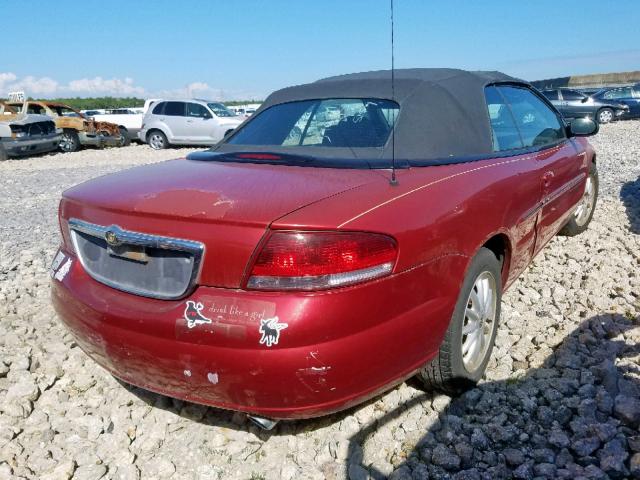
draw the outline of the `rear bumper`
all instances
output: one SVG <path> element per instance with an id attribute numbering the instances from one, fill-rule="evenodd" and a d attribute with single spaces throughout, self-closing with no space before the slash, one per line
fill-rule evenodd
<path id="1" fill-rule="evenodd" d="M 439 262 L 362 285 L 318 294 L 284 294 L 200 287 L 186 299 L 175 301 L 157 300 L 124 293 L 97 282 L 87 275 L 76 258 L 69 254 L 70 268 L 66 274 L 59 272 L 53 279 L 52 300 L 58 314 L 86 353 L 114 375 L 129 383 L 170 396 L 208 405 L 279 419 L 315 417 L 347 408 L 379 393 L 410 376 L 436 354 L 448 324 L 455 300 L 442 282 L 425 291 L 423 281 L 448 267 Z M 260 330 L 261 320 L 274 317 L 285 326 L 269 347 Z M 204 305 L 201 314 L 212 322 L 189 326 L 186 317 L 187 300 Z"/>
<path id="2" fill-rule="evenodd" d="M 138 128 L 130 128 L 132 129 L 127 129 L 128 133 L 128 136 L 130 140 L 139 140 L 139 136 L 138 135 L 141 130 Z"/>
<path id="3" fill-rule="evenodd" d="M 85 146 L 87 145 L 99 147 L 112 146 L 119 146 L 121 142 L 120 137 L 109 136 L 105 136 L 97 134 L 92 134 L 85 132 L 78 132 L 78 135 L 80 143 Z"/>
<path id="4" fill-rule="evenodd" d="M 144 143 L 148 142 L 147 141 L 147 129 L 142 129 L 137 132 L 137 136 L 138 140 Z"/>
<path id="5" fill-rule="evenodd" d="M 56 150 L 58 148 L 61 137 L 58 133 L 35 139 L 4 139 L 0 140 L 1 143 L 8 156 L 22 156 L 48 152 Z"/>

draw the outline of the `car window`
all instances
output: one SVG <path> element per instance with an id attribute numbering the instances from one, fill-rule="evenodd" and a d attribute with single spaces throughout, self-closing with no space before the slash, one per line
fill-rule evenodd
<path id="1" fill-rule="evenodd" d="M 58 116 L 75 117 L 79 117 L 80 115 L 74 110 L 66 106 L 56 105 L 49 105 L 49 108 L 55 112 Z"/>
<path id="2" fill-rule="evenodd" d="M 170 101 L 166 103 L 164 110 L 164 115 L 169 116 L 185 116 L 185 102 L 180 102 Z"/>
<path id="3" fill-rule="evenodd" d="M 491 125 L 494 151 L 502 151 L 523 148 L 523 143 L 519 132 L 510 109 L 502 96 L 495 86 L 485 87 L 485 96 Z"/>
<path id="4" fill-rule="evenodd" d="M 389 100 L 362 98 L 355 99 L 330 99 L 297 101 L 272 106 L 256 116 L 226 142 L 232 144 L 258 146 L 306 146 L 359 148 L 382 147 L 386 142 L 397 117 L 399 108 L 398 104 Z"/>
<path id="5" fill-rule="evenodd" d="M 498 88 L 505 98 L 510 107 L 519 130 L 525 147 L 536 147 L 555 143 L 565 138 L 564 128 L 562 122 L 553 110 L 529 89 L 523 87 L 507 86 L 499 86 Z"/>
<path id="6" fill-rule="evenodd" d="M 557 100 L 559 99 L 558 92 L 557 90 L 546 90 L 542 92 L 545 96 L 547 98 L 550 100 Z"/>
<path id="7" fill-rule="evenodd" d="M 163 112 L 166 102 L 160 102 L 153 108 L 152 113 L 153 114 L 159 115 Z"/>
<path id="8" fill-rule="evenodd" d="M 235 113 L 230 110 L 222 104 L 220 103 L 219 103 L 212 102 L 207 104 L 209 107 L 217 117 L 231 117 L 235 116 Z"/>
<path id="9" fill-rule="evenodd" d="M 31 114 L 35 114 L 46 115 L 46 111 L 45 110 L 42 106 L 35 104 L 28 104 L 28 106 L 27 113 Z"/>
<path id="10" fill-rule="evenodd" d="M 575 101 L 582 100 L 585 96 L 582 94 L 578 92 L 571 90 L 562 90 L 562 95 L 564 100 L 567 101 Z"/>
<path id="11" fill-rule="evenodd" d="M 206 108 L 202 105 L 194 103 L 187 103 L 187 116 L 190 117 L 207 118 L 211 118 L 211 115 Z"/>
<path id="12" fill-rule="evenodd" d="M 631 87 L 623 87 L 625 88 L 620 88 L 608 91 L 604 93 L 603 97 L 606 99 L 616 99 L 631 98 L 632 96 Z"/>

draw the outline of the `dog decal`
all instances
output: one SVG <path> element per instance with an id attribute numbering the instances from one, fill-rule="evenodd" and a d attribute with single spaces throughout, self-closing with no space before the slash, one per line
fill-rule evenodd
<path id="1" fill-rule="evenodd" d="M 285 323 L 279 323 L 279 319 L 276 315 L 275 317 L 262 320 L 259 329 L 259 331 L 262 335 L 259 343 L 270 347 L 278 344 L 279 339 L 281 330 L 286 329 L 289 325 Z"/>
<path id="2" fill-rule="evenodd" d="M 203 303 L 191 301 L 186 301 L 186 307 L 184 313 L 184 318 L 187 323 L 187 327 L 190 329 L 200 324 L 211 324 L 212 320 L 204 316 L 201 312 L 204 307 Z"/>

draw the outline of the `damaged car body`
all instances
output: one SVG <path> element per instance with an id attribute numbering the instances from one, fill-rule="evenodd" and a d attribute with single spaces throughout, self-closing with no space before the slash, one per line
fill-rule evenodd
<path id="1" fill-rule="evenodd" d="M 41 115 L 28 114 L 25 106 L 18 104 L 20 109 L 0 101 L 0 160 L 4 160 L 10 157 L 17 157 L 53 151 L 57 149 L 61 138 L 61 131 L 57 129 L 51 118 Z"/>
<path id="2" fill-rule="evenodd" d="M 348 408 L 378 394 L 416 374 L 426 386 L 456 393 L 476 383 L 485 372 L 499 323 L 501 296 L 555 234 L 577 235 L 587 228 L 596 204 L 598 182 L 594 151 L 584 137 L 597 132 L 597 124 L 582 118 L 567 126 L 552 105 L 527 83 L 497 72 L 471 72 L 449 69 L 396 70 L 393 96 L 389 70 L 340 76 L 276 91 L 246 123 L 210 150 L 97 178 L 65 191 L 59 209 L 62 244 L 52 267 L 52 302 L 81 349 L 121 380 L 156 392 L 199 403 L 248 413 L 263 429 L 272 427 L 275 420 L 315 417 Z"/>
<path id="3" fill-rule="evenodd" d="M 108 146 L 115 147 L 124 146 L 129 140 L 121 134 L 118 125 L 107 122 L 96 121 L 86 117 L 80 112 L 65 104 L 47 101 L 36 101 L 30 100 L 26 102 L 29 113 L 49 116 L 54 119 L 57 128 L 62 129 L 62 135 L 59 145 L 61 152 L 74 152 L 79 150 L 84 146 L 93 146 L 101 148 Z"/>

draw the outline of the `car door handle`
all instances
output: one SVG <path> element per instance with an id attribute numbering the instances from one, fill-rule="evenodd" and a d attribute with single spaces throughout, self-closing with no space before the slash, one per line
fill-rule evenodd
<path id="1" fill-rule="evenodd" d="M 189 119 L 185 122 L 189 123 L 193 123 L 193 120 Z"/>

